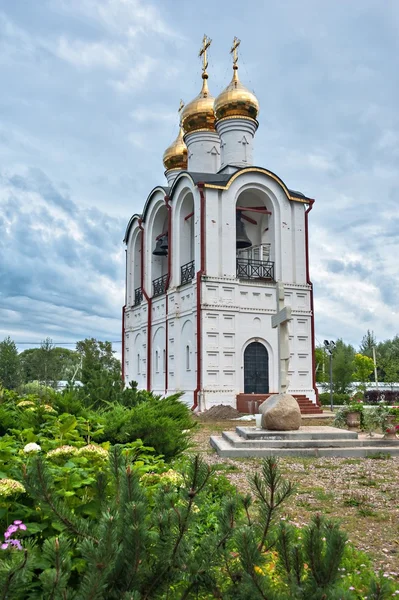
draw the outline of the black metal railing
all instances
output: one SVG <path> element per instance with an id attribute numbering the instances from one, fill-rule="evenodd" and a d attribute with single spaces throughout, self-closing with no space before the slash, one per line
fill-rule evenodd
<path id="1" fill-rule="evenodd" d="M 141 289 L 142 288 L 136 288 L 134 292 L 134 306 L 136 306 L 140 304 L 142 302 L 143 298 L 143 293 Z"/>
<path id="2" fill-rule="evenodd" d="M 250 258 L 243 258 L 237 257 L 237 277 L 245 279 L 259 279 L 274 280 L 274 262 L 268 261 L 257 260 Z"/>
<path id="3" fill-rule="evenodd" d="M 153 280 L 153 297 L 155 297 L 164 294 L 166 291 L 166 286 L 168 275 L 165 275 Z"/>
<path id="4" fill-rule="evenodd" d="M 195 267 L 194 260 L 193 260 L 180 267 L 182 268 L 181 269 L 181 275 L 180 284 L 182 285 L 188 283 L 189 283 L 193 280 L 195 273 Z"/>

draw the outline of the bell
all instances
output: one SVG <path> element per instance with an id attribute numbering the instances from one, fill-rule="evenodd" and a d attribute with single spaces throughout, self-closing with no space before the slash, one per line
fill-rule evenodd
<path id="1" fill-rule="evenodd" d="M 252 242 L 248 237 L 246 233 L 244 224 L 241 217 L 241 211 L 236 211 L 236 249 L 243 249 L 252 246 Z"/>
<path id="2" fill-rule="evenodd" d="M 162 250 L 166 251 L 167 254 L 168 252 L 168 233 L 165 234 L 165 235 L 161 237 L 162 243 L 161 241 L 161 246 L 160 246 Z"/>
<path id="3" fill-rule="evenodd" d="M 166 236 L 162 236 L 156 240 L 156 244 L 155 249 L 154 249 L 152 254 L 156 256 L 167 256 L 168 252 L 168 245 L 167 238 Z"/>

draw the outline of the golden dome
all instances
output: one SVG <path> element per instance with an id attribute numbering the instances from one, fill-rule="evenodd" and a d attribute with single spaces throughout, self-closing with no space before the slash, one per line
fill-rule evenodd
<path id="1" fill-rule="evenodd" d="M 259 110 L 259 104 L 256 96 L 245 87 L 240 81 L 238 75 L 238 67 L 236 63 L 233 66 L 234 71 L 232 80 L 226 88 L 215 100 L 214 107 L 216 118 L 218 120 L 228 117 L 244 117 L 256 120 Z"/>
<path id="2" fill-rule="evenodd" d="M 188 156 L 187 147 L 183 139 L 183 131 L 181 126 L 178 135 L 176 139 L 165 151 L 163 157 L 163 163 L 166 170 L 174 169 L 178 169 L 183 170 L 187 169 L 188 160 Z"/>
<path id="3" fill-rule="evenodd" d="M 181 124 L 185 133 L 190 133 L 199 130 L 207 130 L 214 131 L 215 129 L 214 97 L 210 95 L 207 82 L 208 76 L 206 72 L 202 73 L 203 83 L 200 94 L 183 108 L 181 119 Z"/>

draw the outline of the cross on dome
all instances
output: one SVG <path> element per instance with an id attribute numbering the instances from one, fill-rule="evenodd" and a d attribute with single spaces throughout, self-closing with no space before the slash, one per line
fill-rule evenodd
<path id="1" fill-rule="evenodd" d="M 207 49 L 210 47 L 212 40 L 206 36 L 206 34 L 205 33 L 202 42 L 202 46 L 199 52 L 199 57 L 201 58 L 202 56 L 203 63 L 202 67 L 203 75 L 207 75 L 206 70 L 208 66 L 207 53 Z"/>
<path id="2" fill-rule="evenodd" d="M 237 49 L 242 41 L 237 38 L 238 37 L 234 37 L 233 44 L 231 49 L 230 52 L 233 56 L 233 69 L 237 64 L 238 60 L 238 56 Z"/>

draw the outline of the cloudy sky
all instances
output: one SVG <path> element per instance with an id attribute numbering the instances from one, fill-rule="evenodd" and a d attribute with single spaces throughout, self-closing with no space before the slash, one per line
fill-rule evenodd
<path id="1" fill-rule="evenodd" d="M 317 340 L 343 338 L 357 346 L 367 329 L 373 329 L 379 341 L 399 333 L 398 233 L 399 99 L 399 2 L 395 0 L 254 0 L 245 3 L 231 0 L 0 0 L 0 339 L 9 334 L 24 348 L 49 336 L 56 342 L 72 342 L 89 336 L 116 341 L 121 339 L 121 310 L 124 292 L 124 250 L 122 240 L 126 223 L 134 212 L 140 212 L 149 191 L 164 180 L 161 154 L 177 134 L 177 110 L 180 98 L 190 101 L 200 90 L 200 65 L 197 55 L 204 32 L 213 39 L 209 59 L 210 91 L 216 96 L 231 78 L 230 45 L 235 34 L 241 39 L 240 70 L 241 80 L 257 94 L 261 107 L 254 162 L 277 173 L 289 186 L 317 199 L 311 217 L 311 273 L 315 289 L 316 332 Z"/>

